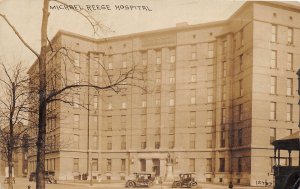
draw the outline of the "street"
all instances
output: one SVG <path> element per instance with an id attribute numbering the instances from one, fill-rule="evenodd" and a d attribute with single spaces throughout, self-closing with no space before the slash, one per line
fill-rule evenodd
<path id="1" fill-rule="evenodd" d="M 46 184 L 46 189 L 69 189 L 67 188 L 78 189 L 90 188 L 99 189 L 125 189 L 125 183 L 94 183 L 92 186 L 88 183 L 77 183 L 70 181 L 67 182 L 61 181 L 56 184 Z M 27 178 L 16 178 L 16 182 L 14 185 L 14 189 L 35 189 L 35 182 L 29 182 Z M 196 188 L 203 189 L 224 189 L 229 187 L 227 186 L 217 185 L 200 183 Z M 273 189 L 270 187 L 251 187 L 235 186 L 234 189 L 255 189 L 259 188 L 264 189 Z M 153 189 L 162 189 L 171 188 L 171 184 L 165 184 L 161 185 L 155 185 L 151 188 Z M 7 184 L 3 184 L 4 178 L 0 177 L 2 189 L 8 189 Z"/>

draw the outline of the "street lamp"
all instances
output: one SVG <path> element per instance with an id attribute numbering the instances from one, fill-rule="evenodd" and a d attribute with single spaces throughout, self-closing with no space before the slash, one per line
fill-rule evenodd
<path id="1" fill-rule="evenodd" d="M 300 96 L 300 69 L 299 69 L 296 74 L 297 74 L 298 78 L 298 96 Z M 300 108 L 299 110 L 299 121 L 298 126 L 300 131 Z M 300 166 L 300 148 L 299 151 L 299 160 L 298 158 L 299 161 L 298 165 Z M 299 98 L 298 105 L 300 105 L 300 100 Z M 299 138 L 299 147 L 300 145 L 300 136 Z"/>
<path id="2" fill-rule="evenodd" d="M 298 80 L 298 94 L 300 97 L 300 68 L 297 72 Z M 298 126 L 300 130 L 300 109 L 299 111 L 299 121 Z M 298 104 L 300 105 L 300 100 L 299 98 Z"/>

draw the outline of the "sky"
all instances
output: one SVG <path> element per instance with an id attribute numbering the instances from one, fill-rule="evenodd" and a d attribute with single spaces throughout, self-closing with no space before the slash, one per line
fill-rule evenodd
<path id="1" fill-rule="evenodd" d="M 223 20 L 227 18 L 242 5 L 245 1 L 223 0 L 132 0 L 87 0 L 83 1 L 75 0 L 61 0 L 70 5 L 80 5 L 85 8 L 88 5 L 108 5 L 112 10 L 100 10 L 92 11 L 92 15 L 107 26 L 111 28 L 111 31 L 101 35 L 100 37 L 105 37 L 146 31 L 176 26 L 176 23 L 187 22 L 190 24 L 197 24 L 210 21 Z M 35 50 L 39 52 L 40 42 L 40 32 L 42 12 L 42 0 L 0 0 L 0 13 L 5 14 L 6 16 L 16 28 L 23 37 Z M 13 64 L 21 61 L 25 64 L 29 66 L 34 62 L 35 56 L 27 49 L 22 44 L 13 32 L 4 21 L 1 17 L 0 19 L 0 60 L 6 64 Z M 59 29 L 61 29 L 88 36 L 94 37 L 91 28 L 86 21 L 77 13 L 73 11 L 63 10 L 51 10 L 49 19 L 48 34 L 50 39 L 54 36 Z M 120 11 L 115 9 L 115 5 L 136 5 L 147 6 L 153 11 L 122 10 Z M 50 5 L 58 5 L 56 2 Z"/>

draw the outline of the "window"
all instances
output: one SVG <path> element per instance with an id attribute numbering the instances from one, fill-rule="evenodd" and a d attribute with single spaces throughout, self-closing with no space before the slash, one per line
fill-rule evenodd
<path id="1" fill-rule="evenodd" d="M 212 158 L 207 158 L 206 161 L 206 172 L 212 172 Z"/>
<path id="2" fill-rule="evenodd" d="M 206 137 L 207 141 L 206 139 L 207 148 L 212 148 L 212 134 L 210 133 L 206 133 Z"/>
<path id="3" fill-rule="evenodd" d="M 197 90 L 194 89 L 190 90 L 190 104 L 194 105 L 195 103 L 196 105 L 196 91 Z"/>
<path id="4" fill-rule="evenodd" d="M 195 133 L 191 133 L 189 137 L 190 139 L 190 149 L 195 149 L 196 138 L 196 134 Z"/>
<path id="5" fill-rule="evenodd" d="M 242 53 L 239 57 L 240 65 L 240 71 L 241 73 L 244 69 L 244 56 Z"/>
<path id="6" fill-rule="evenodd" d="M 293 79 L 291 78 L 287 78 L 287 94 L 288 96 L 292 96 L 293 94 Z"/>
<path id="7" fill-rule="evenodd" d="M 292 53 L 288 53 L 287 69 L 288 70 L 293 70 L 293 54 Z"/>
<path id="8" fill-rule="evenodd" d="M 195 158 L 190 158 L 189 161 L 189 171 L 191 172 L 195 172 Z"/>
<path id="9" fill-rule="evenodd" d="M 159 149 L 160 147 L 160 134 L 155 134 L 154 138 L 155 136 L 155 149 Z"/>
<path id="10" fill-rule="evenodd" d="M 125 159 L 121 159 L 121 170 L 122 172 L 126 171 L 126 160 Z"/>
<path id="11" fill-rule="evenodd" d="M 173 113 L 169 113 L 169 134 L 174 134 L 175 132 L 175 114 Z"/>
<path id="12" fill-rule="evenodd" d="M 213 80 L 214 79 L 213 76 L 214 76 L 213 73 L 214 66 L 212 65 L 208 65 L 207 70 L 207 79 L 209 80 Z"/>
<path id="13" fill-rule="evenodd" d="M 97 85 L 98 85 L 98 75 L 94 75 L 93 80 L 94 80 L 94 84 Z"/>
<path id="14" fill-rule="evenodd" d="M 227 40 L 223 41 L 223 54 L 226 55 L 227 53 Z"/>
<path id="15" fill-rule="evenodd" d="M 174 92 L 170 92 L 169 95 L 169 106 L 174 106 L 175 104 L 175 93 Z"/>
<path id="16" fill-rule="evenodd" d="M 147 120 L 146 114 L 142 114 L 141 117 L 141 123 L 142 131 L 142 135 L 145 135 L 146 134 Z"/>
<path id="17" fill-rule="evenodd" d="M 207 126 L 212 126 L 213 118 L 213 110 L 208 110 L 207 113 Z"/>
<path id="18" fill-rule="evenodd" d="M 241 46 L 244 46 L 244 31 L 243 28 L 240 32 Z"/>
<path id="19" fill-rule="evenodd" d="M 288 44 L 292 44 L 293 42 L 293 28 L 288 28 L 288 37 L 287 38 Z"/>
<path id="20" fill-rule="evenodd" d="M 155 96 L 155 106 L 157 107 L 161 106 L 160 105 L 161 94 L 160 93 L 156 93 Z"/>
<path id="21" fill-rule="evenodd" d="M 196 125 L 196 111 L 190 111 L 190 127 L 195 127 Z"/>
<path id="22" fill-rule="evenodd" d="M 74 134 L 73 136 L 73 140 L 74 148 L 77 149 L 79 148 L 79 135 L 78 134 Z"/>
<path id="23" fill-rule="evenodd" d="M 161 72 L 155 72 L 155 83 L 156 85 L 160 85 L 161 83 Z"/>
<path id="24" fill-rule="evenodd" d="M 79 73 L 75 73 L 74 78 L 75 78 L 75 82 L 76 84 L 80 83 L 80 74 Z"/>
<path id="25" fill-rule="evenodd" d="M 98 149 L 98 136 L 94 135 L 93 138 L 93 149 Z"/>
<path id="26" fill-rule="evenodd" d="M 242 97 L 243 95 L 243 80 L 241 80 L 243 79 L 239 80 L 239 96 Z"/>
<path id="27" fill-rule="evenodd" d="M 271 102 L 270 105 L 270 120 L 276 120 L 276 102 Z"/>
<path id="28" fill-rule="evenodd" d="M 197 58 L 196 45 L 192 45 L 191 48 L 191 58 L 192 60 L 196 60 Z"/>
<path id="29" fill-rule="evenodd" d="M 270 144 L 274 141 L 276 140 L 276 128 L 270 128 Z"/>
<path id="30" fill-rule="evenodd" d="M 146 149 L 147 144 L 146 141 L 146 136 L 144 135 L 142 136 L 141 137 L 141 149 Z"/>
<path id="31" fill-rule="evenodd" d="M 112 109 L 112 96 L 107 96 L 107 109 L 110 110 Z"/>
<path id="32" fill-rule="evenodd" d="M 226 131 L 222 130 L 220 132 L 220 146 L 221 148 L 225 147 L 225 132 Z"/>
<path id="33" fill-rule="evenodd" d="M 225 172 L 225 158 L 219 158 L 219 172 Z"/>
<path id="34" fill-rule="evenodd" d="M 126 149 L 126 137 L 127 136 L 123 135 L 121 137 L 121 149 L 124 150 Z"/>
<path id="35" fill-rule="evenodd" d="M 80 120 L 80 115 L 78 114 L 74 114 L 74 128 L 79 128 Z"/>
<path id="36" fill-rule="evenodd" d="M 80 67 L 80 53 L 76 52 L 74 54 L 74 63 L 76 67 Z"/>
<path id="37" fill-rule="evenodd" d="M 147 105 L 146 100 L 142 100 L 142 106 L 144 109 Z"/>
<path id="38" fill-rule="evenodd" d="M 239 104 L 238 109 L 238 116 L 239 114 L 238 118 L 240 122 L 241 121 L 243 120 L 243 104 Z"/>
<path id="39" fill-rule="evenodd" d="M 237 171 L 238 173 L 242 172 L 242 159 L 243 158 L 239 157 L 237 159 Z"/>
<path id="40" fill-rule="evenodd" d="M 208 53 L 207 51 L 208 55 L 208 58 L 213 58 L 214 54 L 214 43 L 208 43 Z"/>
<path id="41" fill-rule="evenodd" d="M 221 111 L 221 124 L 225 124 L 226 122 L 226 108 L 222 108 Z"/>
<path id="42" fill-rule="evenodd" d="M 276 94 L 277 92 L 277 77 L 275 76 L 271 76 L 271 84 L 270 93 L 272 94 Z"/>
<path id="43" fill-rule="evenodd" d="M 80 103 L 80 95 L 78 94 L 74 94 L 73 99 L 73 107 L 78 108 Z"/>
<path id="44" fill-rule="evenodd" d="M 126 129 L 126 115 L 121 115 L 121 129 Z"/>
<path id="45" fill-rule="evenodd" d="M 161 51 L 156 51 L 156 64 L 161 64 Z"/>
<path id="46" fill-rule="evenodd" d="M 122 68 L 126 68 L 127 66 L 127 55 L 125 54 L 123 54 L 122 58 L 123 56 L 122 67 Z"/>
<path id="47" fill-rule="evenodd" d="M 175 82 L 175 71 L 170 71 L 169 74 L 169 80 L 170 84 L 174 84 Z"/>
<path id="48" fill-rule="evenodd" d="M 97 109 L 98 107 L 98 96 L 95 95 L 93 98 L 93 103 L 94 109 Z"/>
<path id="49" fill-rule="evenodd" d="M 271 42 L 276 42 L 277 40 L 277 26 L 276 25 L 272 25 L 272 31 Z"/>
<path id="50" fill-rule="evenodd" d="M 146 160 L 144 159 L 140 159 L 140 168 L 142 169 L 139 169 L 143 172 L 147 171 L 146 170 Z"/>
<path id="51" fill-rule="evenodd" d="M 169 147 L 168 145 L 169 149 L 173 149 L 175 145 L 174 140 L 174 134 L 170 134 L 172 135 L 169 135 Z"/>
<path id="52" fill-rule="evenodd" d="M 108 56 L 108 68 L 109 70 L 113 69 L 112 58 L 112 56 Z"/>
<path id="53" fill-rule="evenodd" d="M 73 158 L 73 172 L 79 172 L 79 158 Z"/>
<path id="54" fill-rule="evenodd" d="M 208 95 L 208 103 L 212 103 L 213 101 L 213 88 L 209 88 L 207 89 Z"/>
<path id="55" fill-rule="evenodd" d="M 223 65 L 222 63 L 223 67 L 222 77 L 226 77 L 227 75 L 227 65 L 226 61 L 223 61 Z"/>
<path id="56" fill-rule="evenodd" d="M 286 121 L 292 121 L 293 108 L 293 104 L 287 104 L 287 108 L 286 106 L 287 110 L 286 117 Z"/>
<path id="57" fill-rule="evenodd" d="M 226 100 L 226 96 L 227 92 L 226 94 L 227 90 L 226 92 L 226 86 L 224 83 L 222 86 L 222 99 L 223 101 Z"/>
<path id="58" fill-rule="evenodd" d="M 170 52 L 170 63 L 175 63 L 176 59 L 176 54 L 175 49 L 171 49 Z"/>
<path id="59" fill-rule="evenodd" d="M 273 50 L 271 52 L 271 68 L 277 68 L 277 51 Z"/>
<path id="60" fill-rule="evenodd" d="M 196 82 L 197 78 L 196 71 L 196 67 L 191 67 L 191 82 Z"/>
<path id="61" fill-rule="evenodd" d="M 107 159 L 107 171 L 111 171 L 112 169 L 112 160 L 111 159 Z"/>
<path id="62" fill-rule="evenodd" d="M 107 130 L 112 130 L 112 116 L 107 116 Z"/>
<path id="63" fill-rule="evenodd" d="M 238 145 L 241 146 L 243 145 L 243 130 L 242 129 L 238 129 Z"/>
<path id="64" fill-rule="evenodd" d="M 145 67 L 147 65 L 148 61 L 148 57 L 147 52 L 142 52 L 142 63 Z"/>
<path id="65" fill-rule="evenodd" d="M 107 136 L 107 150 L 112 150 L 112 136 Z"/>
<path id="66" fill-rule="evenodd" d="M 92 127 L 92 129 L 97 129 L 98 127 L 98 116 L 92 116 L 93 120 Z"/>
<path id="67" fill-rule="evenodd" d="M 126 104 L 127 99 L 126 95 L 123 95 L 121 96 L 122 100 L 121 107 L 122 109 L 126 109 L 127 107 L 127 102 Z"/>

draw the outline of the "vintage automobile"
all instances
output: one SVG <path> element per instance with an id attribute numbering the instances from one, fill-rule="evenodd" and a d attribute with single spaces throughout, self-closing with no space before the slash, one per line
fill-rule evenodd
<path id="1" fill-rule="evenodd" d="M 57 182 L 55 178 L 54 179 L 55 173 L 54 171 L 45 171 L 45 179 L 47 183 L 52 183 L 56 184 Z M 29 181 L 36 181 L 36 172 L 31 172 L 29 176 Z"/>
<path id="2" fill-rule="evenodd" d="M 298 131 L 296 132 L 283 138 L 273 141 L 272 143 L 274 147 L 274 164 L 273 169 L 274 173 L 275 183 L 274 189 L 296 189 L 300 188 L 300 155 L 298 158 L 298 165 L 294 164 L 293 166 L 292 163 L 292 157 L 291 155 L 294 150 L 294 153 L 299 154 L 300 152 L 300 132 Z M 282 154 L 281 156 L 280 151 L 283 155 L 285 150 L 286 151 L 288 155 L 288 163 L 284 165 L 281 164 Z M 271 182 L 268 186 L 272 186 Z"/>
<path id="3" fill-rule="evenodd" d="M 153 173 L 141 172 L 137 172 L 139 173 L 133 173 L 133 178 L 132 178 L 127 181 L 125 186 L 130 188 L 135 187 L 152 187 L 155 178 Z"/>
<path id="4" fill-rule="evenodd" d="M 196 187 L 197 185 L 196 179 L 195 178 L 195 174 L 193 173 L 182 173 L 180 174 L 179 175 L 179 180 L 175 180 L 172 185 L 172 188 L 178 188 L 185 187 L 189 188 Z"/>

